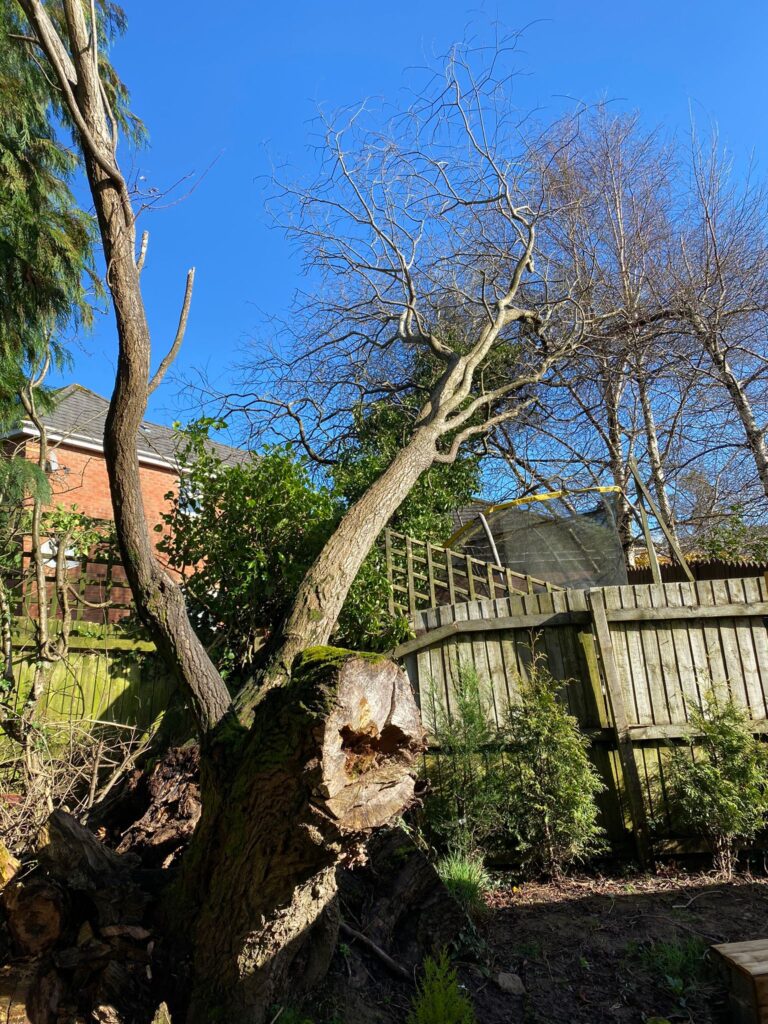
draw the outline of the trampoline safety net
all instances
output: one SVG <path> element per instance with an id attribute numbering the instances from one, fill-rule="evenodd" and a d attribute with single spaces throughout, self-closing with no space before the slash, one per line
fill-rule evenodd
<path id="1" fill-rule="evenodd" d="M 533 576 L 572 589 L 627 584 L 627 575 L 623 551 L 616 525 L 616 493 L 593 494 L 589 495 L 593 506 L 579 511 L 569 499 L 560 497 L 465 511 L 463 517 L 465 525 L 446 545 L 488 562 L 497 562 L 488 532 L 492 535 L 500 563 L 516 572 Z M 488 531 L 480 516 L 481 512 L 485 518 Z"/>

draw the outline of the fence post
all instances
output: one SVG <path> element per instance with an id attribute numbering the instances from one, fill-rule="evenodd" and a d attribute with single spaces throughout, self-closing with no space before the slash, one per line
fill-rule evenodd
<path id="1" fill-rule="evenodd" d="M 411 536 L 406 536 L 406 560 L 407 582 L 408 610 L 411 616 L 415 615 L 417 609 L 416 604 L 413 553 L 413 544 Z"/>
<path id="2" fill-rule="evenodd" d="M 591 609 L 598 652 L 601 660 L 610 703 L 619 756 L 622 768 L 639 860 L 643 867 L 649 862 L 651 853 L 644 800 L 630 732 L 630 722 L 626 708 L 621 681 L 616 662 L 602 591 L 597 587 L 589 590 Z"/>
<path id="3" fill-rule="evenodd" d="M 390 529 L 387 527 L 384 532 L 386 571 L 390 587 L 390 591 L 388 599 L 388 606 L 390 614 L 394 616 L 396 611 L 395 606 L 394 577 L 394 569 L 392 551 L 392 541 Z"/>

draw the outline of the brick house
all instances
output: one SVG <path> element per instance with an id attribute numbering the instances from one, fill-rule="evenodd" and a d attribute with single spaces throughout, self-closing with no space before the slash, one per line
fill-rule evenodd
<path id="1" fill-rule="evenodd" d="M 109 404 L 107 399 L 78 384 L 71 384 L 57 391 L 53 408 L 39 417 L 47 432 L 48 454 L 46 469 L 52 492 L 52 505 L 76 506 L 78 511 L 97 520 L 110 521 L 114 519 L 103 447 L 104 426 Z M 148 528 L 151 533 L 171 504 L 167 495 L 177 489 L 182 469 L 178 457 L 180 438 L 178 433 L 169 427 L 144 421 L 140 429 L 137 444 L 142 491 Z M 120 565 L 89 562 L 83 595 L 89 600 L 103 600 L 105 589 L 112 588 L 111 597 L 119 607 L 112 610 L 108 616 L 113 622 L 127 614 L 130 594 L 125 587 L 125 573 Z M 6 449 L 32 460 L 39 458 L 38 429 L 26 419 L 5 438 Z M 226 462 L 243 458 L 243 451 L 211 441 L 211 445 Z M 78 618 L 99 619 L 84 606 Z"/>

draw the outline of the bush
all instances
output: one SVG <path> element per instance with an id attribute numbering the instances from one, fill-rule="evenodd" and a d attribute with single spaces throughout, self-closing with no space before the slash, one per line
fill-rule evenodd
<path id="1" fill-rule="evenodd" d="M 595 797 L 604 787 L 588 757 L 589 742 L 580 732 L 577 720 L 569 715 L 557 698 L 557 690 L 560 686 L 540 664 L 534 664 L 530 679 L 520 682 L 520 702 L 509 707 L 503 727 L 507 784 L 506 827 L 518 850 L 522 864 L 530 869 L 558 876 L 566 865 L 599 852 L 603 845 L 603 833 L 598 824 Z"/>
<path id="2" fill-rule="evenodd" d="M 450 893 L 470 915 L 476 916 L 486 908 L 482 898 L 491 886 L 491 880 L 479 856 L 458 851 L 452 851 L 437 861 L 436 867 L 437 872 Z"/>
<path id="3" fill-rule="evenodd" d="M 489 708 L 481 695 L 476 670 L 460 664 L 455 685 L 453 707 L 449 713 L 433 685 L 429 695 L 426 726 L 439 748 L 439 755 L 434 759 L 429 773 L 431 789 L 426 808 L 427 824 L 445 848 L 469 855 L 488 850 L 496 845 L 503 830 L 503 784 L 498 730 L 491 723 Z"/>
<path id="4" fill-rule="evenodd" d="M 751 735 L 749 719 L 730 699 L 722 700 L 713 693 L 706 697 L 702 707 L 691 713 L 691 727 L 701 737 L 690 737 L 690 747 L 677 747 L 672 750 L 668 764 L 667 783 L 670 802 L 683 824 L 706 839 L 712 850 L 716 869 L 727 877 L 731 878 L 739 844 L 752 839 L 765 824 L 768 811 L 768 748 Z"/>
<path id="5" fill-rule="evenodd" d="M 602 849 L 602 831 L 598 824 L 595 796 L 604 788 L 587 755 L 589 742 L 581 733 L 577 722 L 558 701 L 557 690 L 563 685 L 555 681 L 540 662 L 535 662 L 530 679 L 519 681 L 520 701 L 509 708 L 500 729 L 491 723 L 490 711 L 481 694 L 476 671 L 464 665 L 459 670 L 451 715 L 445 710 L 434 691 L 430 694 L 428 724 L 441 750 L 430 773 L 431 793 L 426 806 L 428 824 L 447 849 L 477 862 L 480 854 L 516 851 L 524 868 L 557 876 L 567 864 L 586 858 Z"/>
<path id="6" fill-rule="evenodd" d="M 408 1018 L 408 1024 L 476 1024 L 476 1019 L 472 1005 L 468 997 L 461 991 L 455 969 L 451 968 L 446 952 L 442 951 L 437 960 L 427 958 L 424 965 L 424 975 L 413 1002 L 412 1008 Z"/>

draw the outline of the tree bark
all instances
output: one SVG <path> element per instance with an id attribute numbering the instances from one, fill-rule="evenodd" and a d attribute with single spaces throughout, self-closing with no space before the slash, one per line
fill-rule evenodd
<path id="1" fill-rule="evenodd" d="M 726 354 L 715 336 L 708 331 L 702 338 L 705 347 L 712 361 L 717 375 L 724 386 L 739 417 L 743 428 L 747 447 L 753 458 L 764 493 L 768 498 L 768 446 L 766 442 L 765 430 L 760 428 L 757 422 L 751 402 L 741 382 L 733 371 Z"/>
<path id="2" fill-rule="evenodd" d="M 21 0 L 21 5 L 37 31 L 66 96 L 73 91 L 70 109 L 78 124 L 87 177 L 97 214 L 119 342 L 118 366 L 115 386 L 105 427 L 105 450 L 119 549 L 139 614 L 158 646 L 189 689 L 203 734 L 222 720 L 230 705 L 229 693 L 189 622 L 182 593 L 157 561 L 146 523 L 136 444 L 147 401 L 150 372 L 150 333 L 142 298 L 135 249 L 135 221 L 126 184 L 115 164 L 112 137 L 90 42 L 95 35 L 87 29 L 83 6 L 75 0 L 64 0 L 73 69 L 65 67 L 57 57 L 57 47 L 45 39 L 53 29 L 44 20 L 44 7 L 36 0 Z"/>
<path id="3" fill-rule="evenodd" d="M 338 923 L 336 872 L 339 867 L 361 857 L 365 835 L 399 815 L 414 797 L 413 763 L 425 740 L 420 718 L 407 678 L 396 665 L 378 656 L 363 656 L 330 648 L 311 648 L 298 658 L 289 682 L 266 693 L 232 772 L 232 783 L 225 797 L 203 790 L 203 817 L 195 841 L 183 863 L 180 885 L 168 905 L 168 917 L 183 930 L 194 921 L 192 992 L 187 1024 L 206 1024 L 215 1017 L 244 1024 L 261 1024 L 270 1005 L 288 991 L 298 998 L 324 975 L 335 946 Z"/>

